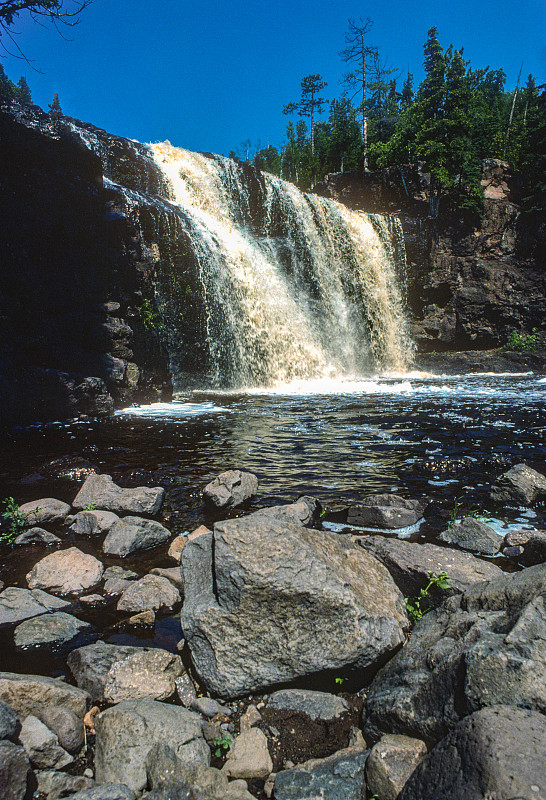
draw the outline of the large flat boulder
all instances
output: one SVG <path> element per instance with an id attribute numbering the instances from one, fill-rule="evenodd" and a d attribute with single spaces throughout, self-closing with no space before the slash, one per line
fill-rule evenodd
<path id="1" fill-rule="evenodd" d="M 15 649 L 22 650 L 35 647 L 49 648 L 53 649 L 68 644 L 84 633 L 89 633 L 93 628 L 90 623 L 80 620 L 72 615 L 62 612 L 45 614 L 25 621 L 18 625 L 14 632 Z"/>
<path id="2" fill-rule="evenodd" d="M 503 542 L 503 537 L 485 523 L 472 517 L 465 517 L 457 524 L 452 525 L 440 533 L 438 537 L 440 541 L 457 545 L 461 549 L 485 555 L 494 555 L 499 552 Z"/>
<path id="3" fill-rule="evenodd" d="M 38 562 L 26 576 L 29 588 L 47 590 L 59 595 L 74 594 L 79 594 L 95 587 L 100 583 L 104 570 L 103 564 L 93 556 L 85 553 L 74 546 L 65 550 L 57 551 L 46 556 Z"/>
<path id="4" fill-rule="evenodd" d="M 22 718 L 32 714 L 37 715 L 44 709 L 50 706 L 65 706 L 75 713 L 78 717 L 83 719 L 91 700 L 87 692 L 60 680 L 39 675 L 29 675 L 4 672 L 0 672 L 0 699 L 5 702 Z"/>
<path id="5" fill-rule="evenodd" d="M 285 689 L 272 693 L 268 702 L 268 708 L 296 710 L 304 713 L 314 720 L 320 719 L 329 720 L 340 716 L 348 711 L 347 702 L 339 696 L 324 692 L 298 689 Z"/>
<path id="6" fill-rule="evenodd" d="M 62 523 L 70 513 L 71 509 L 70 505 L 54 498 L 44 498 L 24 504 L 19 507 L 19 511 L 25 518 L 25 527 L 29 528 L 46 524 L 53 525 Z"/>
<path id="7" fill-rule="evenodd" d="M 426 504 L 416 499 L 406 499 L 397 494 L 374 494 L 366 497 L 359 503 L 349 507 L 347 521 L 348 525 L 363 527 L 387 529 L 397 529 L 414 525 L 422 516 Z"/>
<path id="8" fill-rule="evenodd" d="M 73 501 L 73 507 L 78 510 L 82 510 L 89 506 L 97 509 L 110 511 L 119 514 L 129 514 L 153 516 L 159 512 L 165 496 L 165 490 L 161 487 L 147 487 L 123 488 L 114 483 L 111 476 L 104 474 L 90 474 Z"/>
<path id="9" fill-rule="evenodd" d="M 207 534 L 187 543 L 181 561 L 186 595 L 181 617 L 183 632 L 189 646 L 196 669 L 209 690 L 225 698 L 245 694 L 261 688 L 330 670 L 362 669 L 374 665 L 403 643 L 407 620 L 402 596 L 381 563 L 360 548 L 344 547 L 338 536 L 250 515 L 239 519 L 216 523 L 213 535 Z"/>
<path id="10" fill-rule="evenodd" d="M 205 501 L 216 508 L 232 508 L 240 505 L 257 493 L 258 487 L 258 481 L 255 475 L 251 473 L 238 470 L 229 470 L 222 473 L 215 479 L 205 486 L 203 493 Z"/>
<path id="11" fill-rule="evenodd" d="M 158 522 L 135 516 L 127 516 L 114 522 L 104 540 L 102 549 L 106 554 L 126 557 L 134 552 L 154 548 L 166 542 L 171 536 L 170 531 Z"/>
<path id="12" fill-rule="evenodd" d="M 15 625 L 28 619 L 50 612 L 70 607 L 70 602 L 56 597 L 38 589 L 28 589 L 17 587 L 7 587 L 0 595 L 0 627 L 6 625 Z"/>

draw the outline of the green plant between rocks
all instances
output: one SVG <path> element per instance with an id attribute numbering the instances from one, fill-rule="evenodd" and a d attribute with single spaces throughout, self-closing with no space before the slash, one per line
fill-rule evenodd
<path id="1" fill-rule="evenodd" d="M 15 501 L 13 497 L 5 497 L 2 502 L 5 508 L 2 517 L 8 522 L 8 526 L 7 530 L 0 530 L 0 541 L 7 543 L 11 543 L 18 535 L 24 531 L 26 520 L 26 514 L 20 511 L 20 507 Z"/>
<path id="2" fill-rule="evenodd" d="M 84 506 L 82 510 L 85 511 L 93 511 L 97 509 L 97 507 L 95 503 L 89 502 Z"/>
<path id="3" fill-rule="evenodd" d="M 230 748 L 231 744 L 231 740 L 228 734 L 224 734 L 223 736 L 215 738 L 213 741 L 213 746 L 214 748 L 213 753 L 215 757 L 219 758 L 224 755 L 226 755 Z"/>
<path id="4" fill-rule="evenodd" d="M 158 328 L 158 323 L 159 315 L 155 309 L 151 300 L 149 299 L 144 299 L 141 305 L 137 310 L 143 325 L 146 330 L 153 330 Z"/>
<path id="5" fill-rule="evenodd" d="M 429 582 L 425 588 L 420 590 L 419 596 L 414 597 L 405 597 L 406 609 L 411 620 L 414 624 L 422 618 L 429 608 L 422 609 L 421 603 L 424 599 L 429 597 L 430 593 L 433 588 L 446 589 L 450 587 L 450 579 L 446 572 L 442 571 L 436 574 L 429 570 Z"/>
<path id="6" fill-rule="evenodd" d="M 531 333 L 521 333 L 515 330 L 512 330 L 503 348 L 505 350 L 510 350 L 523 353 L 533 353 L 537 351 L 540 343 L 540 336 L 536 328 L 533 328 Z"/>

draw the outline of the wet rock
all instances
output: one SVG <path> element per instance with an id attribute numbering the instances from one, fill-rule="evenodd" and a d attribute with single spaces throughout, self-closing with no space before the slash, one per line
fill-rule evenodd
<path id="1" fill-rule="evenodd" d="M 19 719 L 16 713 L 8 704 L 3 701 L 0 701 L 0 740 L 9 739 L 14 738 L 19 727 Z"/>
<path id="2" fill-rule="evenodd" d="M 362 800 L 366 791 L 364 772 L 369 750 L 360 750 L 348 749 L 339 751 L 328 758 L 310 760 L 292 769 L 282 771 L 277 773 L 274 786 L 274 800 L 315 800 L 321 796 L 330 800 Z"/>
<path id="3" fill-rule="evenodd" d="M 107 604 L 106 598 L 101 595 L 97 594 L 89 594 L 91 595 L 86 595 L 79 598 L 79 602 L 84 606 L 89 607 L 94 607 Z"/>
<path id="4" fill-rule="evenodd" d="M 0 699 L 7 703 L 22 719 L 31 714 L 37 714 L 45 708 L 51 706 L 66 706 L 82 719 L 90 703 L 90 695 L 81 689 L 70 685 L 60 680 L 38 675 L 27 675 L 5 672 L 0 672 Z"/>
<path id="5" fill-rule="evenodd" d="M 72 763 L 73 759 L 59 744 L 57 736 L 43 723 L 36 716 L 30 715 L 23 719 L 19 739 L 26 751 L 33 767 L 40 769 L 61 769 Z"/>
<path id="6" fill-rule="evenodd" d="M 71 603 L 51 595 L 38 589 L 33 590 L 16 587 L 7 587 L 0 595 L 0 626 L 9 624 L 13 625 L 34 617 L 64 608 L 70 607 Z"/>
<path id="7" fill-rule="evenodd" d="M 91 462 L 79 456 L 64 456 L 49 461 L 40 466 L 40 471 L 50 479 L 67 481 L 75 483 L 82 483 L 89 474 L 96 472 Z"/>
<path id="8" fill-rule="evenodd" d="M 52 498 L 44 498 L 27 503 L 20 506 L 19 512 L 25 516 L 25 526 L 29 528 L 46 524 L 52 525 L 64 522 L 65 518 L 70 514 L 71 509 L 70 505 L 62 501 Z"/>
<path id="9" fill-rule="evenodd" d="M 377 674 L 369 688 L 365 704 L 364 733 L 368 741 L 376 742 L 384 732 L 398 733 L 419 738 L 430 744 L 438 742 L 464 716 L 487 706 L 505 704 L 541 710 L 546 706 L 546 566 L 540 565 L 491 581 L 475 584 L 460 597 L 453 597 L 425 615 L 416 625 L 408 642 Z"/>
<path id="10" fill-rule="evenodd" d="M 151 488 L 147 487 L 127 488 L 122 488 L 113 482 L 111 476 L 104 474 L 100 475 L 90 474 L 73 502 L 73 508 L 80 510 L 91 504 L 98 509 L 110 511 L 119 514 L 133 514 L 138 515 L 142 514 L 153 516 L 159 512 L 165 496 L 165 490 L 160 487 Z"/>
<path id="11" fill-rule="evenodd" d="M 116 578 L 127 580 L 137 579 L 140 576 L 135 571 L 116 565 L 108 567 L 104 570 L 103 576 L 104 580 Z"/>
<path id="12" fill-rule="evenodd" d="M 57 736 L 60 746 L 72 754 L 79 752 L 83 746 L 84 742 L 84 726 L 82 720 L 68 708 L 61 706 L 49 707 L 37 713 L 38 719 L 42 722 Z"/>
<path id="13" fill-rule="evenodd" d="M 418 766 L 399 795 L 399 800 L 458 800 L 465 798 L 484 800 L 488 798 L 521 798 L 527 800 L 546 797 L 546 761 L 544 757 L 544 743 L 546 739 L 546 718 L 539 712 L 500 705 L 481 710 L 463 719 L 432 751 Z"/>
<path id="14" fill-rule="evenodd" d="M 253 513 L 253 519 L 269 519 L 281 523 L 290 523 L 307 526 L 315 517 L 317 510 L 320 506 L 314 498 L 306 497 L 302 497 L 295 503 L 265 508 Z"/>
<path id="15" fill-rule="evenodd" d="M 222 771 L 226 776 L 236 779 L 252 779 L 256 778 L 263 779 L 267 778 L 274 768 L 268 749 L 267 738 L 259 728 L 252 728 L 242 732 L 236 737 L 229 750 Z"/>
<path id="16" fill-rule="evenodd" d="M 135 793 L 125 785 L 114 782 L 112 783 L 101 783 L 90 788 L 81 790 L 66 798 L 66 800 L 135 800 Z"/>
<path id="17" fill-rule="evenodd" d="M 112 578 L 105 581 L 103 588 L 104 594 L 109 597 L 114 596 L 121 595 L 126 588 L 131 585 L 132 581 L 119 578 Z"/>
<path id="18" fill-rule="evenodd" d="M 91 788 L 96 783 L 91 779 L 84 776 L 73 776 L 65 773 L 49 770 L 36 772 L 37 788 L 37 792 L 44 796 L 48 800 L 58 800 L 58 798 L 73 794 L 82 790 Z"/>
<path id="19" fill-rule="evenodd" d="M 197 697 L 192 700 L 189 706 L 190 710 L 195 711 L 206 717 L 211 718 L 220 713 L 223 714 L 231 715 L 231 710 L 222 705 L 212 698 L 204 697 Z"/>
<path id="20" fill-rule="evenodd" d="M 26 576 L 27 582 L 30 589 L 44 589 L 60 595 L 71 594 L 79 594 L 95 587 L 100 583 L 104 569 L 103 564 L 93 556 L 84 553 L 76 547 L 72 547 L 65 550 L 58 551 L 50 554 L 41 559 Z"/>
<path id="21" fill-rule="evenodd" d="M 370 792 L 383 800 L 397 800 L 398 795 L 417 766 L 427 754 L 427 749 L 425 743 L 418 739 L 393 734 L 384 736 L 371 750 L 365 769 L 368 788 Z"/>
<path id="22" fill-rule="evenodd" d="M 210 761 L 210 751 L 201 734 L 201 716 L 182 708 L 149 700 L 123 702 L 101 713 L 96 719 L 96 751 L 95 758 L 96 780 L 100 782 L 122 782 L 138 794 L 146 787 L 147 777 L 145 764 L 148 753 L 155 744 L 165 744 L 172 748 L 177 756 L 186 764 L 203 764 L 208 767 Z"/>
<path id="23" fill-rule="evenodd" d="M 360 548 L 346 549 L 339 544 L 339 537 L 293 525 L 257 519 L 251 516 L 216 524 L 214 535 L 214 563 L 212 557 L 212 535 L 204 535 L 187 544 L 183 552 L 182 565 L 186 597 L 181 616 L 183 632 L 191 650 L 196 669 L 209 690 L 224 698 L 248 693 L 260 688 L 329 669 L 364 668 L 375 663 L 402 643 L 407 622 L 402 598 L 384 567 Z"/>
<path id="24" fill-rule="evenodd" d="M 63 612 L 54 612 L 24 621 L 14 630 L 14 638 L 16 649 L 21 650 L 33 647 L 55 648 L 67 644 L 83 633 L 93 630 L 92 625 Z"/>
<path id="25" fill-rule="evenodd" d="M 163 577 L 149 574 L 137 581 L 131 583 L 123 592 L 117 606 L 118 611 L 137 613 L 148 610 L 165 612 L 171 610 L 181 602 L 180 594 L 170 581 Z"/>
<path id="26" fill-rule="evenodd" d="M 359 504 L 349 507 L 347 521 L 348 525 L 354 525 L 360 527 L 367 527 L 389 529 L 396 529 L 413 525 L 422 517 L 425 506 L 421 501 L 414 499 L 407 499 L 395 494 L 375 494 L 364 498 Z"/>
<path id="27" fill-rule="evenodd" d="M 151 699 L 163 700 L 171 696 L 176 692 L 175 681 L 184 671 L 180 657 L 159 648 L 150 649 L 128 646 L 114 645 L 103 642 L 76 649 L 69 654 L 67 664 L 79 687 L 88 691 L 94 703 L 116 703 L 126 700 Z"/>
<path id="28" fill-rule="evenodd" d="M 125 622 L 126 625 L 137 628 L 153 628 L 156 620 L 156 613 L 152 610 L 147 610 L 131 616 Z"/>
<path id="29" fill-rule="evenodd" d="M 491 490 L 491 499 L 500 504 L 506 504 L 530 506 L 546 498 L 546 477 L 524 464 L 518 464 L 499 477 Z"/>
<path id="30" fill-rule="evenodd" d="M 507 555 L 506 548 L 518 548 L 514 554 L 523 565 L 530 566 L 542 563 L 546 561 L 546 531 L 542 530 L 524 530 L 509 533 L 505 537 L 504 543 L 506 547 L 502 552 Z"/>
<path id="31" fill-rule="evenodd" d="M 203 491 L 205 501 L 217 508 L 232 508 L 242 504 L 256 494 L 258 489 L 258 481 L 255 475 L 251 473 L 238 470 L 229 470 L 221 474 L 206 486 Z"/>
<path id="32" fill-rule="evenodd" d="M 38 527 L 33 527 L 25 531 L 15 538 L 13 542 L 14 546 L 36 545 L 49 546 L 60 544 L 62 540 L 58 537 L 42 528 Z"/>
<path id="33" fill-rule="evenodd" d="M 24 748 L 9 741 L 4 740 L 0 742 L 0 797 L 3 800 L 24 800 L 27 790 L 27 778 L 30 771 L 30 763 L 28 757 Z"/>
<path id="34" fill-rule="evenodd" d="M 73 518 L 68 528 L 79 535 L 92 536 L 108 533 L 114 523 L 119 519 L 118 515 L 110 511 L 96 510 L 85 510 L 77 513 Z"/>
<path id="35" fill-rule="evenodd" d="M 102 549 L 106 554 L 124 557 L 134 552 L 154 548 L 166 542 L 171 536 L 170 532 L 158 522 L 134 516 L 128 516 L 114 522 L 104 541 Z"/>
<path id="36" fill-rule="evenodd" d="M 150 574 L 162 577 L 167 578 L 180 593 L 182 596 L 184 591 L 182 575 L 180 567 L 164 568 L 155 567 L 151 570 Z"/>
<path id="37" fill-rule="evenodd" d="M 464 517 L 460 523 L 450 526 L 446 530 L 439 534 L 438 539 L 444 542 L 455 544 L 462 549 L 485 555 L 494 555 L 499 552 L 503 540 L 502 536 L 495 531 L 488 525 L 472 517 Z"/>
<path id="38" fill-rule="evenodd" d="M 344 699 L 335 695 L 323 692 L 297 689 L 274 691 L 268 702 L 268 708 L 297 710 L 307 714 L 313 720 L 321 719 L 328 720 L 340 716 L 348 710 L 348 705 Z"/>

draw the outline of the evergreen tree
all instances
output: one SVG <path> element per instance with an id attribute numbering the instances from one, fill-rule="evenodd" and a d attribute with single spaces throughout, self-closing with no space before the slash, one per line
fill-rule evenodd
<path id="1" fill-rule="evenodd" d="M 279 176 L 281 169 L 281 155 L 275 147 L 270 145 L 266 148 L 260 149 L 256 154 L 253 162 L 255 167 L 271 174 Z"/>
<path id="2" fill-rule="evenodd" d="M 292 114 L 296 112 L 300 116 L 310 117 L 310 130 L 311 152 L 314 153 L 314 121 L 315 115 L 322 112 L 327 100 L 318 96 L 319 92 L 328 85 L 323 81 L 322 76 L 318 74 L 312 74 L 304 77 L 301 81 L 301 96 L 299 102 L 286 104 L 283 109 L 283 114 Z"/>
<path id="3" fill-rule="evenodd" d="M 21 76 L 18 82 L 17 98 L 21 103 L 25 105 L 29 105 L 32 103 L 31 92 L 25 77 Z"/>
<path id="4" fill-rule="evenodd" d="M 51 116 L 55 118 L 59 118 L 62 114 L 62 110 L 59 99 L 58 93 L 54 93 L 53 102 L 48 105 L 50 111 L 49 112 Z"/>
<path id="5" fill-rule="evenodd" d="M 363 148 L 363 166 L 366 170 L 368 166 L 368 116 L 367 112 L 368 90 L 368 74 L 378 56 L 378 51 L 377 47 L 366 43 L 365 39 L 374 24 L 370 17 L 363 20 L 362 17 L 357 24 L 354 18 L 348 20 L 348 30 L 345 35 L 346 46 L 340 54 L 345 62 L 355 65 L 355 69 L 345 74 L 343 81 L 348 88 L 356 90 L 351 100 L 360 92 L 361 102 L 358 107 L 361 117 Z"/>
<path id="6" fill-rule="evenodd" d="M 17 100 L 24 104 L 31 104 L 32 101 L 30 89 L 26 80 L 23 76 L 19 79 L 17 86 L 7 76 L 1 63 L 0 65 L 0 97 L 4 97 Z"/>
<path id="7" fill-rule="evenodd" d="M 414 76 L 408 72 L 403 84 L 400 101 L 401 107 L 403 109 L 409 106 L 413 99 L 414 95 L 413 88 Z"/>

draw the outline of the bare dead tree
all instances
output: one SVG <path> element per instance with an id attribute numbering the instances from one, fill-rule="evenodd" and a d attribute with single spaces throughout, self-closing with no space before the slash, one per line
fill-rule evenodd
<path id="1" fill-rule="evenodd" d="M 62 37 L 60 25 L 72 27 L 78 24 L 81 12 L 94 1 L 92 0 L 40 0 L 0 0 L 0 48 L 10 55 L 23 59 L 30 64 L 29 60 L 26 56 L 16 40 L 17 33 L 12 29 L 19 14 L 27 12 L 36 23 L 44 25 L 50 22 Z M 12 52 L 2 39 L 2 35 L 8 39 L 15 52 Z"/>
<path id="2" fill-rule="evenodd" d="M 357 94 L 361 93 L 361 101 L 360 105 L 363 146 L 364 155 L 363 160 L 364 169 L 367 169 L 368 163 L 367 153 L 368 149 L 367 112 L 367 93 L 368 73 L 378 56 L 378 47 L 365 43 L 365 38 L 373 26 L 373 20 L 368 17 L 364 19 L 360 18 L 358 22 L 354 19 L 348 19 L 348 29 L 345 35 L 346 46 L 340 53 L 344 62 L 355 65 L 353 70 L 345 74 L 342 82 L 350 89 L 356 89 L 351 101 Z"/>

